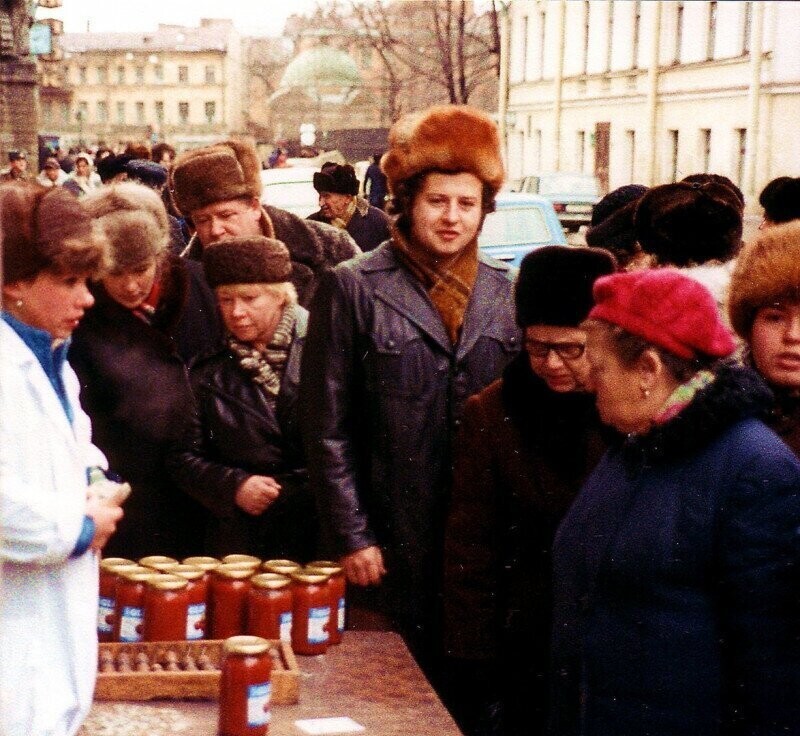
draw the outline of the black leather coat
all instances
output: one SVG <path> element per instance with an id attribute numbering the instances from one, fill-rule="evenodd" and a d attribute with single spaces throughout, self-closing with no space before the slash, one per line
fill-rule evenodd
<path id="1" fill-rule="evenodd" d="M 198 407 L 179 450 L 170 457 L 168 463 L 172 475 L 179 487 L 202 504 L 207 512 L 205 553 L 217 556 L 233 553 L 247 553 L 270 558 L 283 557 L 307 561 L 315 555 L 316 526 L 313 502 L 308 489 L 296 409 L 301 355 L 308 313 L 298 306 L 298 320 L 279 394 L 274 404 L 267 401 L 264 394 L 241 368 L 237 358 L 226 348 L 196 363 L 190 376 Z M 235 491 L 249 477 L 256 474 L 274 477 L 283 486 L 279 498 L 259 517 L 248 515 L 235 504 Z"/>
<path id="2" fill-rule="evenodd" d="M 466 399 L 496 379 L 520 347 L 520 335 L 513 316 L 511 275 L 507 265 L 482 257 L 458 344 L 453 347 L 440 316 L 421 284 L 397 260 L 389 242 L 337 267 L 323 279 L 313 304 L 302 370 L 303 417 L 310 476 L 329 553 L 338 556 L 376 544 L 382 548 L 388 573 L 385 587 L 396 623 L 403 633 L 423 631 L 429 624 L 432 601 L 439 589 L 446 499 L 451 473 L 451 444 Z"/>

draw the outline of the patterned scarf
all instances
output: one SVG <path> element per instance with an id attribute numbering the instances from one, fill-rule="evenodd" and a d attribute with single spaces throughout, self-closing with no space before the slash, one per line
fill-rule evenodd
<path id="1" fill-rule="evenodd" d="M 279 392 L 282 378 L 284 373 L 296 321 L 296 312 L 294 304 L 287 304 L 270 342 L 263 352 L 256 349 L 251 344 L 239 342 L 231 335 L 227 335 L 227 345 L 237 358 L 241 367 L 258 387 L 262 389 L 268 399 L 274 401 Z"/>
<path id="2" fill-rule="evenodd" d="M 347 209 L 341 218 L 333 218 L 330 223 L 330 224 L 340 229 L 346 229 L 356 210 L 356 197 L 353 197 Z"/>
<path id="3" fill-rule="evenodd" d="M 678 386 L 667 399 L 654 420 L 654 424 L 663 425 L 675 416 L 692 401 L 697 393 L 714 382 L 715 376 L 711 371 L 701 370 L 695 374 L 686 382 Z"/>
<path id="4" fill-rule="evenodd" d="M 457 344 L 463 322 L 464 316 L 477 275 L 478 267 L 477 240 L 470 243 L 446 268 L 420 248 L 410 244 L 393 223 L 391 230 L 393 249 L 398 258 L 424 286 L 430 298 L 440 315 L 453 345 Z"/>

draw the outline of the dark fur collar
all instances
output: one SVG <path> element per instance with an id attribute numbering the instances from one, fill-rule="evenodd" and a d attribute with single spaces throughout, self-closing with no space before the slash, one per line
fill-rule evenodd
<path id="1" fill-rule="evenodd" d="M 692 402 L 670 421 L 663 425 L 655 427 L 645 434 L 621 438 L 621 448 L 625 462 L 633 468 L 645 464 L 649 465 L 672 461 L 693 454 L 709 444 L 729 427 L 742 420 L 753 417 L 767 419 L 772 403 L 772 394 L 766 385 L 755 371 L 747 367 L 733 364 L 724 364 L 716 372 L 717 376 L 715 381 L 697 394 Z"/>

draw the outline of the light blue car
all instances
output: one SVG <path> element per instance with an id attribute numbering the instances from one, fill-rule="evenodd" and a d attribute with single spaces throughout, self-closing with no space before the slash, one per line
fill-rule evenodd
<path id="1" fill-rule="evenodd" d="M 550 201 L 538 195 L 502 191 L 496 196 L 496 211 L 487 215 L 481 232 L 478 239 L 479 246 L 483 252 L 494 258 L 519 268 L 523 257 L 530 251 L 540 247 L 551 245 L 567 245 L 567 241 L 562 227 Z"/>

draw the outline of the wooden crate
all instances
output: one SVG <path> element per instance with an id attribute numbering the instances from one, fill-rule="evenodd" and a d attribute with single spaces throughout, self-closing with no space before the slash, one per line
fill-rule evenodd
<path id="1" fill-rule="evenodd" d="M 197 641 L 121 643 L 100 643 L 97 680 L 94 696 L 96 700 L 141 701 L 156 699 L 179 699 L 188 698 L 217 699 L 219 695 L 220 670 L 223 642 L 219 640 Z M 294 654 L 289 644 L 285 642 L 271 641 L 279 656 L 273 657 L 271 704 L 288 704 L 298 702 L 299 696 L 300 674 Z M 188 653 L 195 661 L 204 654 L 214 669 L 183 671 L 134 671 L 137 655 L 146 654 L 149 662 L 165 665 L 173 652 L 179 663 Z M 116 664 L 121 654 L 127 654 L 132 671 L 101 671 L 102 664 L 109 659 Z"/>

